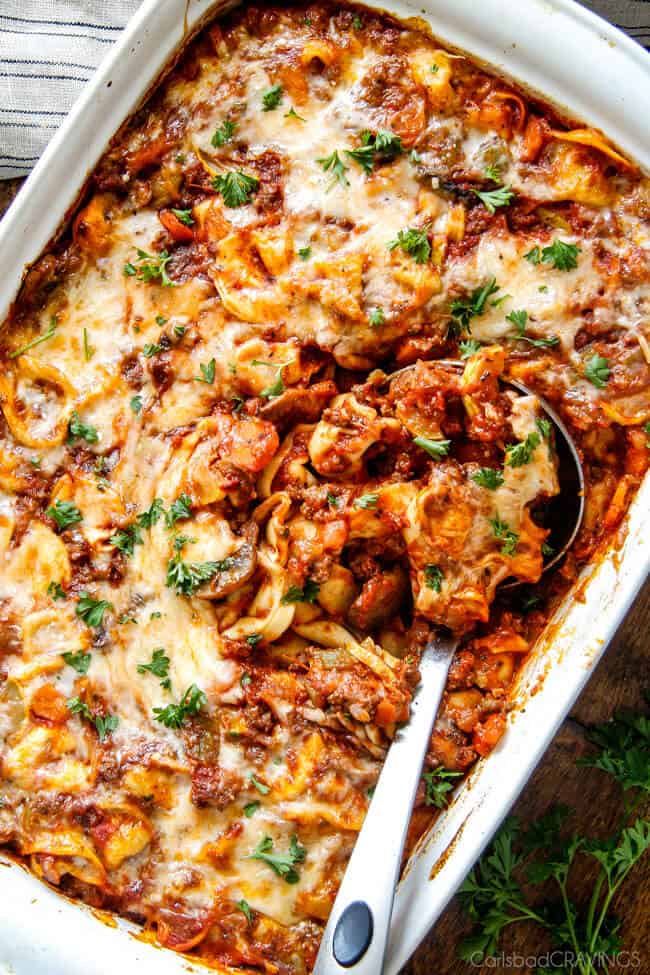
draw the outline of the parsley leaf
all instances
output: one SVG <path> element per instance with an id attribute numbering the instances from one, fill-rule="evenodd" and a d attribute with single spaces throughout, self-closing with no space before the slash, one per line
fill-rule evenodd
<path id="1" fill-rule="evenodd" d="M 166 268 L 172 256 L 165 249 L 155 256 L 137 247 L 138 260 L 134 263 L 128 263 L 124 265 L 124 275 L 129 276 L 134 276 L 139 280 L 146 283 L 158 280 L 162 286 L 173 286 L 173 282 L 169 277 Z"/>
<path id="2" fill-rule="evenodd" d="M 302 260 L 307 260 L 311 255 L 311 246 L 306 246 L 298 249 L 298 254 Z"/>
<path id="3" fill-rule="evenodd" d="M 377 307 L 370 312 L 369 317 L 369 322 L 370 326 L 374 328 L 383 325 L 385 322 L 385 314 L 383 308 Z"/>
<path id="4" fill-rule="evenodd" d="M 607 359 L 597 354 L 596 354 L 588 360 L 585 366 L 585 377 L 595 386 L 600 389 L 605 388 L 609 379 L 611 370 Z"/>
<path id="5" fill-rule="evenodd" d="M 255 177 L 247 175 L 242 169 L 230 171 L 224 175 L 218 175 L 213 178 L 212 183 L 214 189 L 221 193 L 225 206 L 232 208 L 238 207 L 249 203 L 252 195 L 259 189 L 259 180 Z"/>
<path id="6" fill-rule="evenodd" d="M 471 331 L 470 322 L 472 318 L 482 316 L 485 312 L 488 299 L 501 288 L 496 284 L 496 280 L 493 276 L 483 284 L 475 289 L 466 298 L 457 298 L 452 301 L 450 312 L 452 319 L 450 327 L 450 334 L 457 335 Z"/>
<path id="7" fill-rule="evenodd" d="M 155 707 L 153 711 L 155 719 L 170 729 L 180 729 L 188 716 L 199 714 L 202 707 L 206 706 L 208 702 L 205 693 L 198 688 L 196 684 L 192 684 L 186 690 L 178 704 L 169 704 L 165 708 Z"/>
<path id="8" fill-rule="evenodd" d="M 81 650 L 76 653 L 69 652 L 65 652 L 61 655 L 66 664 L 70 666 L 81 675 L 87 674 L 91 661 L 92 657 L 90 653 L 85 653 Z"/>
<path id="9" fill-rule="evenodd" d="M 454 779 L 462 778 L 462 772 L 448 770 L 442 766 L 438 766 L 433 771 L 423 773 L 423 779 L 425 783 L 425 804 L 434 806 L 441 809 L 446 807 L 449 801 L 449 794 L 454 788 Z"/>
<path id="10" fill-rule="evenodd" d="M 76 410 L 72 412 L 68 425 L 68 443 L 72 443 L 77 438 L 82 439 L 91 444 L 99 442 L 99 435 L 97 429 L 92 425 L 83 423 L 79 418 Z"/>
<path id="11" fill-rule="evenodd" d="M 284 118 L 290 118 L 295 119 L 304 123 L 306 120 L 305 118 L 297 114 L 294 108 L 292 106 L 289 111 L 285 113 Z"/>
<path id="12" fill-rule="evenodd" d="M 183 492 L 171 505 L 165 517 L 166 527 L 170 529 L 180 520 L 189 519 L 191 515 L 192 498 Z"/>
<path id="13" fill-rule="evenodd" d="M 211 142 L 212 146 L 216 148 L 224 146 L 227 143 L 231 141 L 237 126 L 236 124 L 229 120 L 225 120 L 219 128 L 217 129 L 212 137 Z"/>
<path id="14" fill-rule="evenodd" d="M 349 182 L 345 174 L 348 169 L 340 158 L 338 151 L 334 150 L 329 156 L 317 158 L 316 162 L 321 165 L 325 172 L 331 172 L 332 178 L 328 187 L 328 192 L 335 186 L 337 182 L 344 186 L 350 186 Z"/>
<path id="15" fill-rule="evenodd" d="M 481 201 L 490 214 L 494 214 L 497 208 L 509 205 L 516 194 L 510 187 L 502 186 L 491 190 L 483 191 L 472 189 L 472 191 Z"/>
<path id="16" fill-rule="evenodd" d="M 90 344 L 87 328 L 83 327 L 83 339 L 84 357 L 86 361 L 90 361 L 94 354 L 95 350 Z"/>
<path id="17" fill-rule="evenodd" d="M 201 363 L 200 368 L 201 376 L 194 376 L 195 381 L 201 382 L 207 384 L 213 384 L 215 379 L 216 365 L 216 361 L 213 357 L 207 365 Z"/>
<path id="18" fill-rule="evenodd" d="M 113 604 L 105 600 L 95 600 L 85 591 L 79 593 L 79 599 L 75 611 L 76 615 L 84 621 L 90 627 L 96 628 L 102 625 L 105 611 L 114 609 Z"/>
<path id="19" fill-rule="evenodd" d="M 461 359 L 468 359 L 482 348 L 482 344 L 480 341 L 473 339 L 468 339 L 459 342 L 459 348 Z"/>
<path id="20" fill-rule="evenodd" d="M 564 271 L 574 270 L 577 266 L 580 248 L 556 238 L 550 246 L 542 248 L 538 245 L 534 246 L 523 258 L 536 265 L 543 263 L 551 264 L 556 269 Z"/>
<path id="21" fill-rule="evenodd" d="M 253 922 L 253 917 L 251 909 L 249 904 L 244 898 L 236 902 L 236 906 L 241 910 L 250 926 Z"/>
<path id="22" fill-rule="evenodd" d="M 283 96 L 283 89 L 281 85 L 275 84 L 268 89 L 263 95 L 262 100 L 263 111 L 268 112 L 277 108 L 281 101 Z"/>
<path id="23" fill-rule="evenodd" d="M 263 795 L 267 795 L 270 791 L 270 787 L 261 782 L 257 779 L 253 773 L 249 773 L 249 780 L 253 786 L 259 793 Z"/>
<path id="24" fill-rule="evenodd" d="M 423 264 L 429 260 L 431 255 L 431 246 L 426 229 L 410 228 L 398 232 L 397 238 L 389 242 L 387 246 L 391 251 L 398 247 L 405 253 L 414 257 L 416 263 Z"/>
<path id="25" fill-rule="evenodd" d="M 58 582 L 52 581 L 48 585 L 47 590 L 47 594 L 51 596 L 55 600 L 65 600 L 67 596 L 66 592 Z"/>
<path id="26" fill-rule="evenodd" d="M 490 490 L 494 490 L 501 486 L 504 482 L 503 474 L 498 470 L 491 468 L 482 468 L 470 477 L 478 485 L 486 488 Z"/>
<path id="27" fill-rule="evenodd" d="M 303 862 L 306 855 L 306 849 L 299 843 L 295 834 L 291 836 L 289 852 L 285 854 L 276 854 L 272 852 L 274 845 L 271 836 L 264 836 L 248 859 L 258 860 L 267 864 L 276 874 L 284 879 L 288 884 L 296 884 L 299 880 L 299 874 L 294 868 L 295 864 Z"/>
<path id="28" fill-rule="evenodd" d="M 137 524 L 142 528 L 149 529 L 158 522 L 163 515 L 164 511 L 163 501 L 159 498 L 155 498 L 149 508 L 137 516 Z"/>
<path id="29" fill-rule="evenodd" d="M 192 217 L 192 209 L 178 209 L 172 208 L 171 211 L 174 216 L 183 224 L 189 227 L 193 225 L 194 221 Z"/>
<path id="30" fill-rule="evenodd" d="M 109 542 L 116 548 L 128 556 L 134 555 L 135 544 L 143 544 L 143 539 L 138 524 L 134 523 L 117 532 L 109 538 Z"/>
<path id="31" fill-rule="evenodd" d="M 132 410 L 136 415 L 140 413 L 143 404 L 143 400 L 141 395 L 135 395 L 130 401 L 130 406 Z"/>
<path id="32" fill-rule="evenodd" d="M 162 345 L 155 343 L 146 343 L 143 348 L 143 355 L 147 358 L 151 358 L 157 354 L 164 350 L 163 349 Z"/>
<path id="33" fill-rule="evenodd" d="M 506 465 L 513 467 L 519 467 L 529 463 L 532 459 L 534 451 L 540 443 L 540 435 L 536 432 L 532 432 L 527 435 L 526 440 L 513 445 L 506 446 Z"/>
<path id="34" fill-rule="evenodd" d="M 425 566 L 424 575 L 426 587 L 440 594 L 442 587 L 442 582 L 444 578 L 444 573 L 438 564 L 429 564 Z"/>
<path id="35" fill-rule="evenodd" d="M 303 588 L 295 585 L 290 586 L 286 593 L 281 600 L 281 604 L 290 604 L 298 602 L 305 602 L 313 604 L 316 600 L 320 591 L 320 585 L 311 580 L 307 580 Z"/>
<path id="36" fill-rule="evenodd" d="M 54 505 L 47 508 L 46 515 L 54 520 L 59 531 L 65 530 L 66 528 L 83 520 L 81 512 L 73 502 L 57 500 Z"/>
<path id="37" fill-rule="evenodd" d="M 439 459 L 448 455 L 451 441 L 443 439 L 435 440 L 421 436 L 413 437 L 413 443 L 423 449 L 434 459 Z"/>
<path id="38" fill-rule="evenodd" d="M 153 650 L 151 662 L 137 665 L 137 673 L 144 674 L 148 672 L 160 679 L 161 686 L 167 690 L 171 690 L 171 681 L 169 677 L 169 672 L 170 658 L 167 656 L 164 648 L 160 647 Z"/>
<path id="39" fill-rule="evenodd" d="M 365 509 L 375 508 L 379 499 L 379 495 L 375 493 L 366 493 L 354 500 L 354 507 Z"/>
<path id="40" fill-rule="evenodd" d="M 379 130 L 374 136 L 368 131 L 361 134 L 362 145 L 352 150 L 344 150 L 346 155 L 359 164 L 366 174 L 372 173 L 376 158 L 382 158 L 386 160 L 392 159 L 403 152 L 401 137 L 388 130 Z"/>
<path id="41" fill-rule="evenodd" d="M 100 742 L 104 742 L 104 741 L 108 735 L 115 731 L 119 723 L 119 716 L 110 714 L 105 716 L 97 716 L 94 720 Z"/>
<path id="42" fill-rule="evenodd" d="M 280 396 L 285 390 L 282 374 L 284 367 L 290 365 L 293 360 L 283 363 L 278 364 L 266 361 L 254 359 L 250 364 L 254 366 L 264 366 L 276 369 L 276 375 L 274 381 L 268 386 L 261 390 L 259 394 L 262 398 L 270 399 Z"/>
<path id="43" fill-rule="evenodd" d="M 176 538 L 174 543 L 175 553 L 168 563 L 166 578 L 166 586 L 175 589 L 178 595 L 192 596 L 203 583 L 210 581 L 218 572 L 226 571 L 232 567 L 233 561 L 232 557 L 228 557 L 220 561 L 208 561 L 201 563 L 189 563 L 182 560 L 181 555 L 181 550 L 188 538 L 182 535 Z"/>
<path id="44" fill-rule="evenodd" d="M 543 348 L 556 347 L 559 343 L 559 338 L 554 336 L 549 339 L 538 339 L 532 338 L 525 334 L 528 317 L 528 313 L 524 310 L 511 311 L 505 319 L 515 325 L 518 333 L 514 336 L 507 336 L 516 341 L 525 341 L 534 347 Z"/>
<path id="45" fill-rule="evenodd" d="M 245 805 L 243 808 L 244 815 L 248 818 L 251 818 L 254 814 L 261 806 L 261 802 L 258 800 L 253 800 Z"/>
<path id="46" fill-rule="evenodd" d="M 501 550 L 501 554 L 509 556 L 513 555 L 516 550 L 519 539 L 518 533 L 511 529 L 506 522 L 502 521 L 497 513 L 495 518 L 488 519 L 493 531 L 495 538 L 504 540 Z"/>

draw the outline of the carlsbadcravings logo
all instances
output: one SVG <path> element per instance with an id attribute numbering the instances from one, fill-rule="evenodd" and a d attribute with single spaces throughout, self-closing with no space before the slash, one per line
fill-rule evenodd
<path id="1" fill-rule="evenodd" d="M 597 968 L 601 967 L 606 971 L 609 966 L 616 964 L 619 969 L 639 969 L 641 965 L 641 954 L 637 951 L 622 951 L 610 954 L 600 953 L 588 956 L 584 953 L 557 950 L 540 955 L 523 955 L 516 953 L 501 953 L 485 957 L 481 952 L 476 952 L 468 959 L 472 967 L 497 970 L 531 971 L 537 973 L 551 973 L 555 970 L 570 971 L 588 963 Z"/>

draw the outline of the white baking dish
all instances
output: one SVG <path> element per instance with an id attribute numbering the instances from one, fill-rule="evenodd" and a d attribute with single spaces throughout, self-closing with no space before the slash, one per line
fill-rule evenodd
<path id="1" fill-rule="evenodd" d="M 480 763 L 412 858 L 398 891 L 387 971 L 395 975 L 431 927 L 519 793 L 621 621 L 650 568 L 650 478 L 646 481 L 628 516 L 624 544 L 616 553 L 583 573 L 580 601 L 568 599 L 551 622 L 520 678 L 508 733 L 488 760 Z M 416 3 L 383 1 L 369 4 L 427 22 L 443 41 L 468 52 L 547 98 L 574 116 L 603 130 L 626 152 L 650 169 L 650 138 L 647 131 L 647 93 L 650 88 L 650 56 L 621 33 L 568 0 L 421 0 Z M 15 296 L 24 266 L 35 259 L 56 231 L 113 134 L 133 110 L 189 30 L 193 30 L 209 12 L 225 7 L 211 0 L 146 0 L 50 145 L 0 226 L 0 321 Z M 108 971 L 157 975 L 206 970 L 181 957 L 137 939 L 137 929 L 123 922 L 104 924 L 87 907 L 67 901 L 12 862 L 0 857 L 2 902 L 0 925 L 0 971 L 17 975 L 105 975 Z"/>

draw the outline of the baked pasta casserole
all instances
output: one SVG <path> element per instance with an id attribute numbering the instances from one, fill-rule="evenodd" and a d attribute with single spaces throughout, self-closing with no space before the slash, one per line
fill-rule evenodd
<path id="1" fill-rule="evenodd" d="M 0 843 L 67 895 L 143 923 L 148 938 L 224 970 L 305 975 L 313 965 L 320 938 L 391 738 L 408 716 L 420 651 L 441 624 L 462 636 L 434 731 L 411 828 L 411 843 L 425 830 L 465 771 L 494 747 L 505 731 L 510 688 L 521 662 L 581 567 L 613 540 L 648 464 L 650 349 L 648 330 L 650 191 L 647 179 L 596 131 L 573 124 L 458 53 L 447 51 L 424 29 L 360 7 L 316 5 L 248 6 L 204 27 L 118 136 L 93 173 L 69 223 L 28 273 L 0 336 Z M 537 395 L 552 403 L 578 443 L 587 481 L 585 521 L 571 552 L 542 579 L 554 543 L 544 516 L 558 489 L 556 449 Z M 519 394 L 507 380 L 522 381 L 534 394 Z"/>

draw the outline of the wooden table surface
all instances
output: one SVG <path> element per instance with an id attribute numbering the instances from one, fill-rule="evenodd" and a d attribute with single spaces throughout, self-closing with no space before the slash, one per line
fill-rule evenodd
<path id="1" fill-rule="evenodd" d="M 621 810 L 619 789 L 597 769 L 575 769 L 574 761 L 586 748 L 585 730 L 587 726 L 609 719 L 619 708 L 642 709 L 645 693 L 650 692 L 650 585 L 648 581 L 569 716 L 560 729 L 513 810 L 524 824 L 545 812 L 550 805 L 561 802 L 575 809 L 575 826 L 577 830 L 604 836 L 612 829 Z M 469 928 L 455 898 L 404 970 L 401 975 L 475 975 L 515 969 L 495 968 L 494 963 L 472 966 L 455 958 L 456 946 Z M 623 921 L 622 936 L 625 949 L 639 952 L 641 966 L 630 970 L 630 975 L 650 975 L 650 856 L 646 856 L 630 875 L 615 901 L 614 910 Z M 550 947 L 536 926 L 516 925 L 509 929 L 502 943 L 502 951 L 528 958 L 538 956 Z M 590 896 L 593 873 L 580 858 L 574 872 L 573 896 L 580 902 Z M 19 181 L 0 182 L 0 215 L 18 189 Z M 528 967 L 519 966 L 521 972 L 535 970 L 529 962 Z"/>

